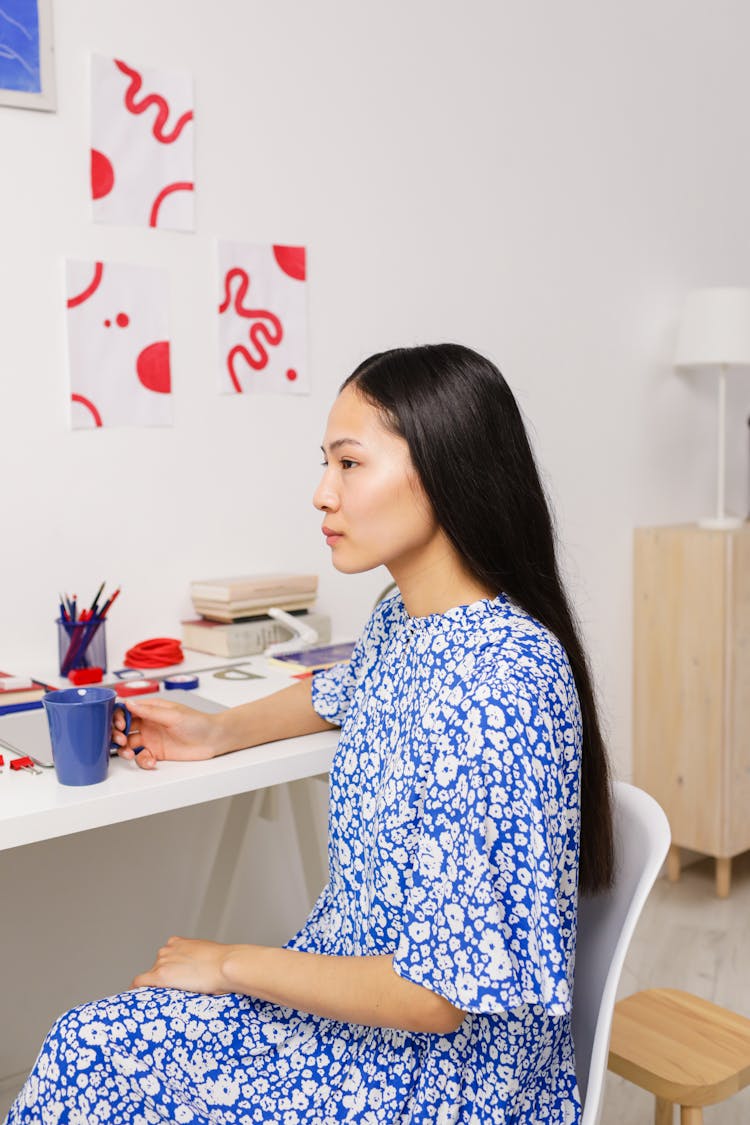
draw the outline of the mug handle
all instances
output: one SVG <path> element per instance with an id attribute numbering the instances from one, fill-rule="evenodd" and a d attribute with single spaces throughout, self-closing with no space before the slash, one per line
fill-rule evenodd
<path id="1" fill-rule="evenodd" d="M 125 705 L 118 701 L 113 704 L 113 712 L 118 709 L 122 711 L 125 722 L 125 727 L 124 732 L 127 736 L 130 732 L 132 715 L 131 714 Z M 118 744 L 111 740 L 110 749 L 119 749 Z"/>

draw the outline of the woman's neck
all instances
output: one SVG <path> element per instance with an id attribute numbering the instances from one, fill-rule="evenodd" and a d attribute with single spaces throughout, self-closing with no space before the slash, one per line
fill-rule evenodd
<path id="1" fill-rule="evenodd" d="M 446 540 L 426 555 L 413 560 L 401 560 L 400 565 L 391 567 L 391 574 L 398 587 L 409 617 L 421 617 L 443 613 L 453 608 L 496 596 L 498 591 L 487 587 L 474 576 L 449 542 Z"/>

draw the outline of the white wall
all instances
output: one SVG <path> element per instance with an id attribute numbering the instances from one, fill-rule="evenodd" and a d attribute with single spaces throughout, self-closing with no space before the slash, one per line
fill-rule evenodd
<path id="1" fill-rule="evenodd" d="M 520 395 L 555 502 L 577 602 L 589 638 L 617 760 L 627 772 L 629 749 L 630 539 L 634 524 L 692 518 L 713 505 L 713 401 L 709 390 L 673 374 L 670 362 L 675 324 L 685 292 L 695 285 L 748 283 L 747 73 L 743 53 L 750 13 L 741 0 L 615 4 L 576 0 L 568 4 L 341 2 L 213 3 L 172 2 L 67 0 L 54 8 L 59 110 L 55 115 L 0 109 L 1 262 L 0 463 L 4 485 L 0 577 L 1 667 L 53 649 L 57 590 L 93 591 L 103 578 L 124 588 L 108 629 L 113 654 L 142 637 L 178 632 L 190 578 L 295 565 L 321 572 L 321 601 L 341 631 L 356 631 L 387 576 L 345 578 L 332 573 L 310 501 L 326 410 L 339 382 L 362 356 L 382 347 L 448 338 L 466 342 L 494 357 Z M 175 427 L 165 430 L 68 431 L 61 270 L 65 255 L 162 265 L 170 274 Z M 195 74 L 198 230 L 195 235 L 94 225 L 89 217 L 87 59 L 91 50 Z M 215 391 L 213 238 L 305 242 L 309 247 L 311 397 L 219 397 Z M 732 397 L 730 498 L 746 509 L 748 383 L 740 377 Z"/>
<path id="2" fill-rule="evenodd" d="M 56 593 L 61 588 L 93 591 L 103 578 L 124 588 L 109 629 L 112 653 L 146 636 L 177 633 L 193 577 L 295 566 L 321 572 L 321 600 L 341 633 L 356 631 L 388 576 L 340 577 L 331 571 L 310 502 L 325 414 L 338 384 L 363 355 L 394 345 L 454 338 L 489 353 L 518 391 L 557 510 L 565 562 L 588 640 L 618 771 L 628 775 L 630 738 L 631 536 L 634 525 L 696 518 L 714 504 L 714 418 L 711 386 L 677 377 L 670 368 L 675 327 L 685 292 L 698 285 L 750 283 L 750 159 L 747 142 L 749 7 L 740 0 L 512 2 L 508 0 L 244 1 L 67 0 L 54 4 L 59 110 L 55 115 L 0 109 L 0 507 L 0 668 L 53 652 Z M 160 265 L 170 273 L 175 427 L 169 430 L 68 431 L 61 262 L 67 256 Z M 90 50 L 195 74 L 198 231 L 193 235 L 94 226 L 89 215 L 87 57 Z M 215 392 L 213 238 L 218 237 L 308 244 L 312 394 L 309 398 L 219 397 Z M 730 503 L 745 512 L 750 379 L 738 378 L 730 393 Z"/>

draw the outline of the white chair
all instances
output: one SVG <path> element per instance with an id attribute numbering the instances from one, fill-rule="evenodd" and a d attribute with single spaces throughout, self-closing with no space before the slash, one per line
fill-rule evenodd
<path id="1" fill-rule="evenodd" d="M 642 790 L 623 782 L 614 782 L 613 791 L 616 871 L 612 888 L 606 893 L 580 899 L 573 1004 L 573 1031 L 579 1089 L 584 1106 L 581 1125 L 595 1125 L 599 1121 L 603 1088 L 607 1066 L 610 1032 L 618 984 L 628 947 L 642 909 L 666 856 L 670 842 L 670 831 L 666 816 L 656 801 Z"/>

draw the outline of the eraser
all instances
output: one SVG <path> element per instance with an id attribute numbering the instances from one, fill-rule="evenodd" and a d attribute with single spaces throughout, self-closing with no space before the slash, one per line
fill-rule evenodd
<path id="1" fill-rule="evenodd" d="M 91 667 L 87 668 L 72 669 L 68 674 L 68 678 L 74 685 L 78 686 L 88 684 L 93 684 L 101 682 L 103 678 L 103 671 L 101 667 Z"/>
<path id="2" fill-rule="evenodd" d="M 4 691 L 31 689 L 34 685 L 32 679 L 28 677 L 16 677 L 10 676 L 8 677 L 0 677 L 0 694 Z"/>

